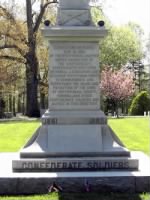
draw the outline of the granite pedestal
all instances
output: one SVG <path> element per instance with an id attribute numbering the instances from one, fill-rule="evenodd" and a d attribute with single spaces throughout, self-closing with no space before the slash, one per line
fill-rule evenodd
<path id="1" fill-rule="evenodd" d="M 139 160 L 139 170 L 128 171 L 128 170 L 121 171 L 121 170 L 110 171 L 102 170 L 95 171 L 69 172 L 41 172 L 43 173 L 36 172 L 32 173 L 32 171 L 28 172 L 12 172 L 12 160 L 19 160 L 19 153 L 0 153 L 0 195 L 7 195 L 30 194 L 37 194 L 48 193 L 48 187 L 52 185 L 54 182 L 58 185 L 62 187 L 63 192 L 85 192 L 85 188 L 87 181 L 91 188 L 91 192 L 118 192 L 131 193 L 142 192 L 140 193 L 146 192 L 150 192 L 150 160 L 147 156 L 140 152 L 131 152 L 132 156 L 138 160 Z"/>

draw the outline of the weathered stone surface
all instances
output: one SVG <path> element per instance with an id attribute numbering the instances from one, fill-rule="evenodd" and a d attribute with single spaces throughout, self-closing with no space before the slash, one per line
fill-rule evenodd
<path id="1" fill-rule="evenodd" d="M 57 26 L 59 27 L 47 28 L 41 29 L 43 35 L 45 36 L 46 40 L 51 41 L 69 41 L 73 42 L 77 41 L 77 42 L 81 41 L 81 42 L 85 41 L 90 42 L 91 40 L 91 42 L 95 41 L 99 42 L 99 39 L 104 37 L 107 33 L 107 30 L 103 27 L 98 27 L 80 26 L 77 27 L 73 26 L 68 27 L 70 26 L 65 27 L 61 26 Z"/>
<path id="2" fill-rule="evenodd" d="M 136 177 L 135 180 L 136 187 L 134 188 L 136 188 L 136 192 L 150 192 L 150 176 L 146 177 L 148 176 L 142 176 L 144 177 L 140 176 L 138 177 Z"/>
<path id="3" fill-rule="evenodd" d="M 88 177 L 81 178 L 75 177 L 77 178 L 50 178 L 52 179 L 46 178 L 10 178 L 0 179 L 0 195 L 5 195 L 32 194 L 39 194 L 48 193 L 48 188 L 54 184 L 55 182 L 57 186 L 61 187 L 63 192 L 85 192 L 86 190 L 86 184 L 88 183 L 91 192 L 119 192 L 126 193 L 145 192 L 149 192 L 149 190 L 148 186 L 144 189 L 142 184 L 140 188 L 138 186 L 136 189 L 135 181 L 135 177 L 101 177 L 97 178 L 93 177 L 94 178 Z M 138 181 L 140 182 L 141 177 L 139 177 Z"/>
<path id="4" fill-rule="evenodd" d="M 50 111 L 48 110 L 42 117 L 42 124 L 45 125 L 65 125 L 70 124 L 75 125 L 81 125 L 90 124 L 88 125 L 97 124 L 107 124 L 107 118 L 102 111 L 87 111 L 89 110 L 83 111 Z"/>
<path id="5" fill-rule="evenodd" d="M 49 81 L 49 109 L 52 110 L 99 110 L 100 106 L 99 81 L 99 70 L 98 49 L 99 47 L 98 42 L 50 42 L 50 48 Z"/>
<path id="6" fill-rule="evenodd" d="M 89 1 L 91 0 L 81 0 L 83 1 L 79 0 L 60 0 L 59 3 L 60 8 L 65 9 L 88 9 L 89 7 Z"/>
<path id="7" fill-rule="evenodd" d="M 48 191 L 48 187 L 50 182 L 48 178 L 40 178 L 36 177 L 38 178 L 18 178 L 17 180 L 18 186 L 16 192 L 19 191 L 20 194 L 33 194 L 35 193 L 40 194 L 47 193 Z M 53 182 L 53 178 L 51 181 Z"/>
<path id="8" fill-rule="evenodd" d="M 130 177 L 132 176 L 128 177 L 101 177 L 97 179 L 92 178 L 89 180 L 89 184 L 91 184 L 92 191 L 97 192 L 125 192 L 123 193 L 127 192 L 130 193 L 135 191 L 134 177 Z"/>
<path id="9" fill-rule="evenodd" d="M 91 16 L 89 10 L 59 10 L 57 18 L 57 24 L 61 26 L 87 26 L 91 25 Z"/>
<path id="10" fill-rule="evenodd" d="M 99 157 L 97 156 L 106 157 L 115 157 L 124 156 L 130 158 L 130 153 L 114 135 L 112 130 L 110 129 L 108 125 L 101 125 L 95 124 L 87 125 L 89 124 L 82 125 L 78 124 L 56 125 L 44 125 L 40 127 L 37 132 L 34 136 L 25 146 L 20 153 L 21 158 L 37 158 L 72 157 Z"/>
<path id="11" fill-rule="evenodd" d="M 16 189 L 17 191 L 18 185 L 17 178 L 11 178 L 7 177 L 7 178 L 0 177 L 0 194 L 5 194 L 9 195 L 10 194 L 16 194 Z"/>
<path id="12" fill-rule="evenodd" d="M 88 125 L 66 125 L 68 126 L 63 125 L 59 125 L 55 126 L 56 125 L 51 125 L 48 130 L 48 138 L 49 152 L 58 154 L 62 152 L 65 153 L 80 153 L 80 152 L 84 153 L 89 152 L 98 152 L 102 151 L 102 144 L 101 131 L 101 127 L 98 125 Z"/>

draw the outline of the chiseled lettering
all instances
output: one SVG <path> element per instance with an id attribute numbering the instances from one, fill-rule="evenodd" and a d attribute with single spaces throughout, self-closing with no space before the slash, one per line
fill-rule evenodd
<path id="1" fill-rule="evenodd" d="M 40 162 L 34 162 L 34 168 L 40 168 L 39 163 Z"/>
<path id="2" fill-rule="evenodd" d="M 92 162 L 88 162 L 87 165 L 88 168 L 92 168 L 93 167 Z"/>
<path id="3" fill-rule="evenodd" d="M 67 167 L 67 163 L 65 162 L 62 163 L 62 168 L 66 169 Z"/>
<path id="4" fill-rule="evenodd" d="M 27 167 L 28 169 L 28 163 L 24 162 L 22 164 L 22 168 L 26 169 Z"/>
<path id="5" fill-rule="evenodd" d="M 113 162 L 112 164 L 112 168 L 118 168 L 118 162 Z"/>
<path id="6" fill-rule="evenodd" d="M 124 163 L 123 162 L 119 162 L 119 168 L 124 168 Z"/>
<path id="7" fill-rule="evenodd" d="M 45 162 L 40 162 L 39 164 L 39 168 L 45 168 Z"/>
<path id="8" fill-rule="evenodd" d="M 129 168 L 129 162 L 127 161 L 128 162 L 124 162 L 124 168 Z"/>
<path id="9" fill-rule="evenodd" d="M 96 168 L 94 169 L 102 168 L 102 163 L 99 161 L 95 162 L 88 162 L 87 165 L 88 168 Z"/>
<path id="10" fill-rule="evenodd" d="M 31 162 L 28 163 L 28 168 L 31 168 L 29 169 L 33 168 L 33 163 Z"/>
<path id="11" fill-rule="evenodd" d="M 61 162 L 57 162 L 56 164 L 56 168 L 62 168 L 62 163 Z"/>
<path id="12" fill-rule="evenodd" d="M 82 162 L 77 162 L 77 167 L 78 169 L 82 168 Z"/>
<path id="13" fill-rule="evenodd" d="M 98 168 L 98 162 L 93 162 L 93 168 Z"/>
<path id="14" fill-rule="evenodd" d="M 105 163 L 105 168 L 113 168 L 111 166 L 111 162 L 107 161 Z"/>
<path id="15" fill-rule="evenodd" d="M 50 163 L 48 162 L 45 163 L 45 167 L 46 169 L 50 168 Z"/>
<path id="16" fill-rule="evenodd" d="M 72 165 L 73 163 L 73 168 L 78 168 L 77 165 L 78 167 L 78 162 L 73 162 Z"/>
<path id="17" fill-rule="evenodd" d="M 94 43 L 92 46 L 95 51 L 91 51 L 91 45 L 80 43 L 73 44 L 73 46 L 70 46 L 70 43 L 66 43 L 62 42 L 61 45 L 63 45 L 60 50 L 56 44 L 52 44 L 53 54 L 53 58 L 52 56 L 53 63 L 50 67 L 50 77 L 51 75 L 50 83 L 51 87 L 50 88 L 50 94 L 52 94 L 50 100 L 50 106 L 61 106 L 59 107 L 66 106 L 66 108 L 72 106 L 76 107 L 85 106 L 94 106 L 99 105 L 99 96 L 95 101 L 94 98 L 95 94 L 97 94 L 98 77 L 97 76 L 99 70 L 96 64 L 98 55 L 96 51 L 95 47 L 98 47 L 98 45 Z M 70 166 L 74 166 L 73 162 Z M 66 96 L 69 94 L 71 96 Z"/>
<path id="18" fill-rule="evenodd" d="M 69 162 L 68 164 L 68 168 L 74 168 L 74 163 L 73 162 Z"/>
<path id="19" fill-rule="evenodd" d="M 52 170 L 53 169 L 56 168 L 56 163 L 52 162 L 51 165 Z"/>

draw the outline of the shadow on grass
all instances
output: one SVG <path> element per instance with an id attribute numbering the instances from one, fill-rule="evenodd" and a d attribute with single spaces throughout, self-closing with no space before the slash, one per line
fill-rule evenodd
<path id="1" fill-rule="evenodd" d="M 12 120 L 8 121 L 10 120 L 4 121 L 0 121 L 0 124 L 20 124 L 25 123 L 23 124 L 29 123 L 27 124 L 31 123 L 35 123 L 39 122 L 40 123 L 41 122 L 40 119 L 37 119 L 33 120 Z"/>
<path id="2" fill-rule="evenodd" d="M 84 193 L 59 193 L 59 200 L 149 200 L 149 199 L 143 196 L 143 198 L 139 195 L 141 194 L 131 194 L 115 193 L 109 193 L 111 192 L 105 193 L 86 193 L 82 192 Z"/>
<path id="3" fill-rule="evenodd" d="M 82 192 L 84 193 L 57 193 L 53 192 L 46 195 L 32 195 L 10 196 L 0 196 L 0 200 L 150 200 L 150 196 L 147 194 L 143 195 L 137 194 L 133 194 L 115 193 L 109 193 L 111 192 L 105 193 L 93 193 L 95 192 L 88 193 Z"/>

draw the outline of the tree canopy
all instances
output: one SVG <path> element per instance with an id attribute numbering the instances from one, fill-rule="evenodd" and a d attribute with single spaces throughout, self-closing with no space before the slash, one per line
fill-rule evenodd
<path id="1" fill-rule="evenodd" d="M 125 25 L 125 26 L 116 27 L 114 26 L 110 29 L 108 35 L 101 43 L 101 53 L 100 55 L 102 64 L 111 66 L 116 68 L 120 68 L 121 66 L 126 64 L 131 61 L 135 60 L 139 60 L 143 57 L 141 45 L 137 36 L 131 29 L 131 28 Z"/>
<path id="2" fill-rule="evenodd" d="M 1 13 L 0 25 L 1 29 L 0 30 L 0 59 L 11 60 L 12 64 L 14 61 L 16 62 L 24 64 L 25 68 L 26 84 L 26 114 L 31 117 L 35 117 L 40 116 L 38 98 L 39 73 L 39 59 L 37 55 L 37 48 L 39 36 L 39 28 L 45 13 L 48 6 L 58 2 L 55 0 L 50 1 L 46 0 L 41 0 L 39 9 L 36 13 L 33 7 L 37 1 L 26 0 L 26 22 L 18 19 L 12 11 L 12 10 L 0 4 L 0 15 Z"/>

